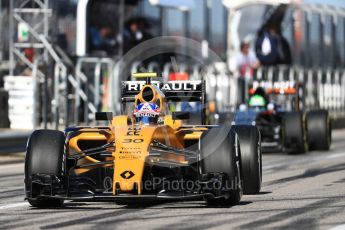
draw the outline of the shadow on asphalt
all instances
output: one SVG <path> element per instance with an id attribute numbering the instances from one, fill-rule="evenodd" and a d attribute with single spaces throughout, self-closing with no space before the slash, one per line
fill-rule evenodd
<path id="1" fill-rule="evenodd" d="M 257 194 L 249 194 L 244 196 L 252 196 L 263 195 L 270 194 L 273 192 L 271 191 L 262 191 Z"/>
<path id="2" fill-rule="evenodd" d="M 283 178 L 265 183 L 265 186 L 274 185 L 282 183 L 284 183 L 301 179 L 319 176 L 319 175 L 329 173 L 340 171 L 344 171 L 345 169 L 345 164 L 343 163 L 336 165 L 332 165 L 331 167 L 321 168 L 315 168 L 306 170 L 306 171 L 299 175 L 288 177 Z"/>
<path id="3" fill-rule="evenodd" d="M 79 202 L 77 201 L 67 202 L 61 207 L 53 208 L 49 207 L 45 208 L 39 208 L 31 207 L 30 210 L 42 210 L 42 209 L 58 211 L 79 210 L 112 210 L 117 209 L 115 210 L 124 209 L 146 209 L 150 208 L 161 209 L 175 209 L 198 208 L 196 209 L 205 208 L 230 208 L 234 206 L 209 206 L 203 201 L 183 201 L 155 201 L 148 203 L 127 203 L 105 202 Z M 253 203 L 252 201 L 239 201 L 241 202 L 235 206 L 244 206 Z M 100 207 L 99 204 L 101 204 L 104 203 L 106 207 Z M 91 206 L 96 203 L 99 205 L 97 207 Z M 109 206 L 109 204 L 114 204 L 114 207 Z M 161 208 L 160 205 L 164 205 Z"/>

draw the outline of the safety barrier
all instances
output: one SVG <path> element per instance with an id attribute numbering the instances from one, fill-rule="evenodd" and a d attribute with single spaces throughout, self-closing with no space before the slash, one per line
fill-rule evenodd
<path id="1" fill-rule="evenodd" d="M 190 80 L 205 80 L 206 84 L 207 99 L 209 102 L 213 101 L 216 106 L 216 112 L 223 113 L 227 113 L 233 111 L 242 101 L 247 99 L 240 96 L 241 87 L 240 83 L 242 82 L 246 92 L 248 91 L 249 83 L 254 80 L 281 81 L 298 81 L 302 82 L 304 86 L 305 104 L 306 109 L 322 108 L 330 110 L 333 116 L 341 116 L 345 117 L 345 70 L 339 69 L 334 70 L 328 69 L 306 69 L 298 67 L 281 66 L 265 68 L 259 68 L 255 73 L 254 77 L 237 77 L 228 70 L 226 63 L 214 63 L 207 65 L 193 64 L 195 65 L 187 65 L 184 63 L 168 63 L 160 64 L 153 62 L 144 64 L 139 62 L 132 63 L 132 65 L 111 59 L 107 58 L 79 58 L 72 72 L 56 61 L 54 78 L 55 84 L 59 88 L 54 87 L 53 113 L 54 121 L 56 127 L 61 124 L 70 125 L 88 124 L 94 121 L 94 113 L 97 111 L 111 111 L 117 114 L 121 114 L 121 80 L 127 80 L 131 72 L 150 71 L 162 72 L 163 76 L 163 81 L 168 81 L 170 73 L 181 72 L 188 73 Z"/>
<path id="2" fill-rule="evenodd" d="M 54 60 L 54 65 L 52 83 L 46 74 L 40 75 L 37 70 L 40 63 L 37 59 L 33 64 L 33 80 L 36 88 L 34 97 L 36 102 L 40 102 L 34 111 L 37 123 L 34 127 L 39 127 L 42 120 L 44 129 L 48 127 L 57 129 L 63 126 L 87 124 L 94 120 L 94 112 L 102 110 L 107 110 L 107 101 L 109 97 L 107 94 L 110 90 L 107 90 L 108 80 L 113 79 L 114 60 L 107 58 L 94 58 L 88 57 L 78 59 L 75 67 L 65 64 L 53 49 L 50 53 Z M 43 89 L 39 96 L 39 89 Z M 38 119 L 40 116 L 43 119 Z"/>
<path id="3" fill-rule="evenodd" d="M 77 62 L 75 70 L 76 82 L 75 93 L 74 116 L 74 124 L 79 124 L 82 120 L 85 124 L 89 124 L 90 120 L 93 120 L 94 114 L 97 111 L 104 110 L 108 110 L 107 105 L 109 104 L 108 100 L 109 98 L 108 93 L 111 93 L 112 89 L 108 87 L 108 82 L 113 80 L 114 76 L 114 70 L 115 63 L 113 59 L 107 58 L 99 58 L 88 57 L 84 58 L 80 58 Z M 81 115 L 81 106 L 83 102 L 83 111 Z"/>

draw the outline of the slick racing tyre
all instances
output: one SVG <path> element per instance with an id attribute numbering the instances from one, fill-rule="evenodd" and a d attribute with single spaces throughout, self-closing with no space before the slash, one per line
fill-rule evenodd
<path id="1" fill-rule="evenodd" d="M 308 112 L 306 117 L 307 125 L 308 142 L 310 150 L 322 150 L 326 151 L 330 149 L 330 147 L 332 139 L 332 134 L 331 123 L 328 111 L 324 110 L 314 110 L 316 111 L 312 111 Z"/>
<path id="2" fill-rule="evenodd" d="M 63 204 L 63 200 L 54 198 L 39 198 L 33 197 L 33 194 L 40 194 L 40 191 L 34 191 L 37 187 L 32 186 L 32 175 L 43 175 L 56 176 L 60 178 L 63 174 L 64 169 L 65 145 L 65 137 L 63 132 L 52 130 L 35 130 L 31 135 L 28 141 L 25 162 L 25 188 L 28 201 L 32 206 L 37 207 L 58 207 Z"/>
<path id="3" fill-rule="evenodd" d="M 213 198 L 205 198 L 208 205 L 226 206 L 235 205 L 239 203 L 241 199 L 243 192 L 242 187 L 240 182 L 241 178 L 240 174 L 239 149 L 239 145 L 238 140 L 235 133 L 231 130 L 230 126 L 224 126 L 221 128 L 217 129 L 218 134 L 212 134 L 211 138 L 210 135 L 205 135 L 201 140 L 201 169 L 203 174 L 216 173 L 225 173 L 227 176 L 227 185 L 226 187 L 229 191 L 227 198 L 220 197 L 220 198 L 215 197 Z M 215 132 L 215 129 L 212 129 L 212 132 Z"/>
<path id="4" fill-rule="evenodd" d="M 260 192 L 262 181 L 262 166 L 261 143 L 261 137 L 260 132 L 257 127 L 253 126 L 241 125 L 236 125 L 232 127 L 237 134 L 239 139 L 240 145 L 240 151 L 241 173 L 242 181 L 244 194 L 257 194 Z"/>
<path id="5" fill-rule="evenodd" d="M 305 124 L 305 118 L 302 112 L 288 112 L 290 113 L 286 113 L 283 119 L 283 136 L 284 140 L 283 141 L 285 150 L 286 152 L 299 154 L 306 153 L 308 150 L 307 136 Z"/>

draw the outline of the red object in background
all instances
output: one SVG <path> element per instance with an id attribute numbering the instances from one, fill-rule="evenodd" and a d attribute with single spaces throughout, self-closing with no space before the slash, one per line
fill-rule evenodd
<path id="1" fill-rule="evenodd" d="M 293 88 L 275 88 L 277 89 L 271 88 L 266 88 L 266 94 L 281 94 L 285 95 L 284 94 L 288 95 L 295 94 L 297 93 L 297 89 Z M 256 90 L 256 88 L 250 88 L 249 90 L 249 94 L 251 95 L 255 94 Z"/>
<path id="2" fill-rule="evenodd" d="M 25 48 L 24 51 L 25 57 L 32 63 L 33 63 L 34 57 L 34 49 L 32 48 Z"/>
<path id="3" fill-rule="evenodd" d="M 176 81 L 189 80 L 189 75 L 188 73 L 180 72 L 178 73 L 170 73 L 169 76 L 169 80 L 172 81 Z"/>

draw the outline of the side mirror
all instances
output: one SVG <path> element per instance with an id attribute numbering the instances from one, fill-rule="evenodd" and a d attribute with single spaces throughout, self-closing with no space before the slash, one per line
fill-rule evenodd
<path id="1" fill-rule="evenodd" d="M 100 121 L 108 121 L 112 120 L 113 116 L 113 113 L 111 112 L 96 112 L 95 115 L 95 120 Z"/>
<path id="2" fill-rule="evenodd" d="M 182 111 L 178 111 L 180 112 L 173 112 L 172 115 L 172 119 L 175 120 L 188 120 L 190 117 L 190 113 L 188 112 Z"/>

